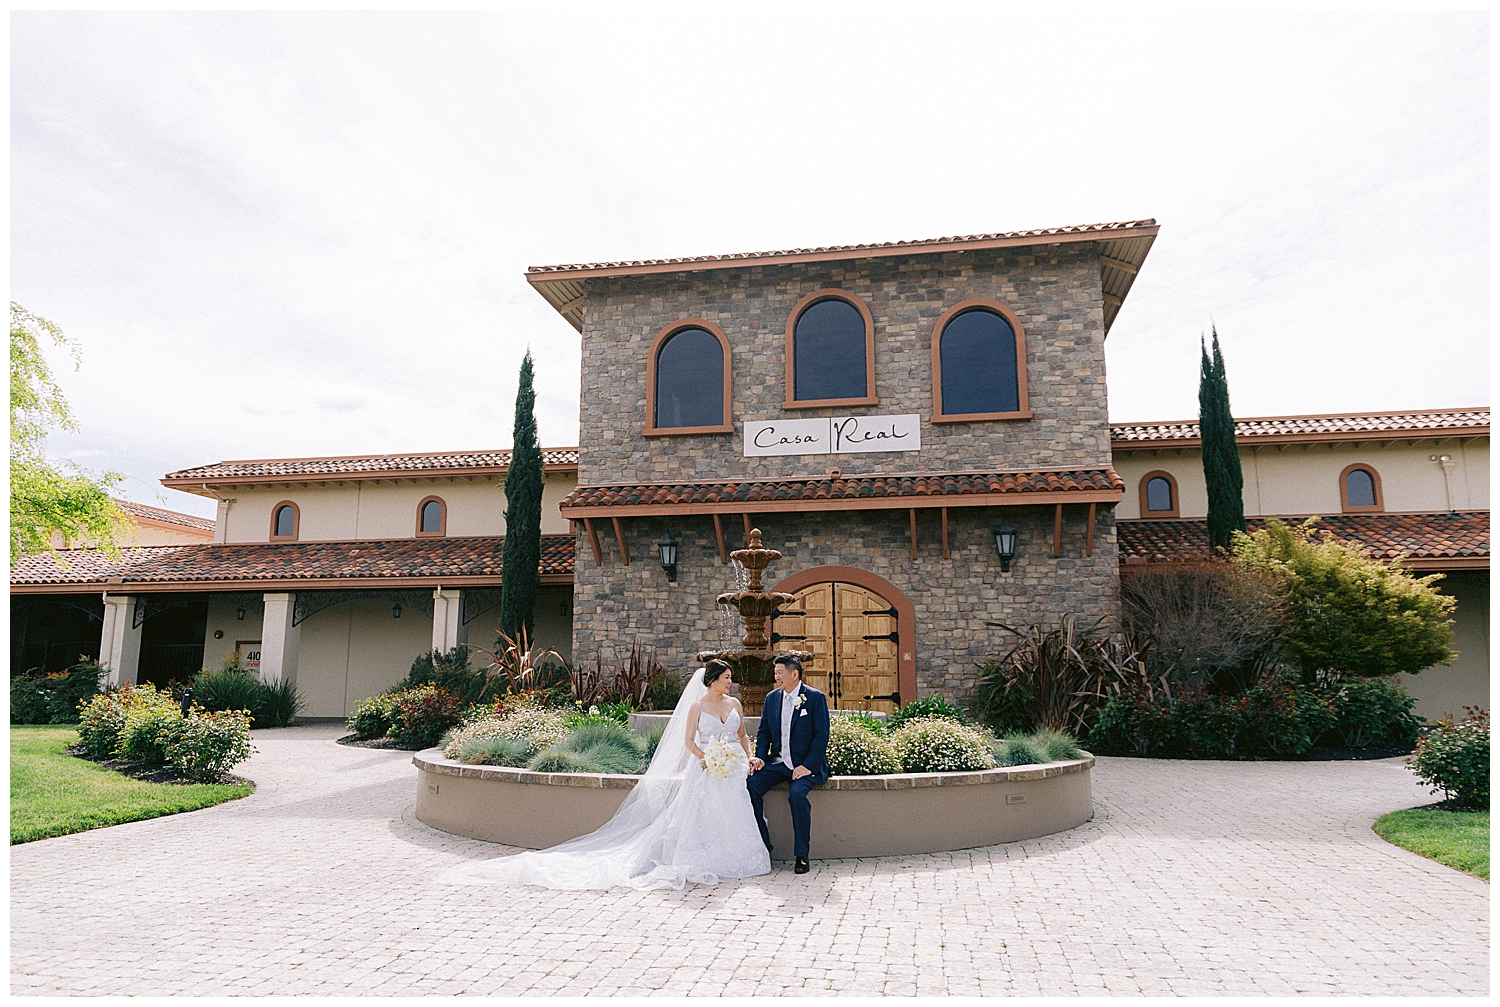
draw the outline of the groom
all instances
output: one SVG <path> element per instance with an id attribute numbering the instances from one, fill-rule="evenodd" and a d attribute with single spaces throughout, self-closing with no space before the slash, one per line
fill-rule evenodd
<path id="1" fill-rule="evenodd" d="M 766 696 L 756 740 L 756 757 L 749 761 L 753 773 L 747 781 L 756 820 L 767 849 L 772 848 L 762 806 L 765 794 L 783 780 L 790 781 L 789 801 L 794 830 L 795 873 L 808 873 L 811 806 L 807 795 L 813 786 L 825 783 L 828 777 L 826 753 L 829 736 L 829 712 L 825 695 L 801 682 L 802 666 L 799 657 L 782 655 L 774 660 L 774 676 L 778 687 Z"/>

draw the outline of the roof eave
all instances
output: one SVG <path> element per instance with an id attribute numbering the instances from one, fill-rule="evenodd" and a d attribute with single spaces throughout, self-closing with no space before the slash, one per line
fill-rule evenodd
<path id="1" fill-rule="evenodd" d="M 753 267 L 920 256 L 995 249 L 1033 247 L 1090 242 L 1108 244 L 1127 242 L 1141 246 L 1138 254 L 1133 250 L 1122 253 L 1118 259 L 1132 268 L 1119 271 L 1115 283 L 1120 293 L 1106 296 L 1105 329 L 1107 334 L 1161 226 L 1154 223 L 1109 230 L 1004 236 L 982 239 L 961 239 L 923 244 L 883 246 L 788 253 L 749 254 L 745 256 L 563 269 L 556 268 L 528 270 L 524 278 L 580 333 L 583 328 L 583 303 L 587 294 L 586 281 L 596 279 L 696 272 Z"/>

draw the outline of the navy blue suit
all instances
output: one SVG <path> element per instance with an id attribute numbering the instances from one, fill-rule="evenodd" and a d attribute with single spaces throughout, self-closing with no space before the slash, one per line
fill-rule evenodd
<path id="1" fill-rule="evenodd" d="M 789 801 L 794 830 L 795 843 L 794 856 L 806 858 L 809 854 L 811 809 L 807 795 L 813 786 L 826 783 L 829 774 L 826 753 L 829 736 L 829 714 L 826 696 L 803 682 L 797 696 L 802 702 L 793 714 L 789 740 L 781 737 L 782 703 L 785 697 L 780 689 L 770 691 L 765 700 L 756 739 L 756 756 L 767 764 L 747 780 L 757 823 L 764 841 L 769 845 L 769 834 L 764 818 L 763 800 L 766 793 L 781 781 L 789 781 Z M 793 765 L 806 767 L 812 774 L 793 781 L 791 771 L 780 760 L 784 744 L 788 747 Z"/>

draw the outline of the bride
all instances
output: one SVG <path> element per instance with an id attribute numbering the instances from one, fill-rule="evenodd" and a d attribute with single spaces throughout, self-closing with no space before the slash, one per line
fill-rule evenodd
<path id="1" fill-rule="evenodd" d="M 770 872 L 769 854 L 754 820 L 746 779 L 751 750 L 739 701 L 727 695 L 732 682 L 730 666 L 714 660 L 695 673 L 679 701 L 648 768 L 611 820 L 594 832 L 548 849 L 457 865 L 440 876 L 439 882 L 462 884 L 530 884 L 555 889 L 601 889 L 619 886 L 682 889 L 686 883 L 715 884 L 722 878 L 743 878 Z"/>

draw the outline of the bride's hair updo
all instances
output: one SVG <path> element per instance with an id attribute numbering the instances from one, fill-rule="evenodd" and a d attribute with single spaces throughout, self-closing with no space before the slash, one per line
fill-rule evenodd
<path id="1" fill-rule="evenodd" d="M 725 661 L 715 659 L 709 662 L 705 667 L 704 679 L 705 685 L 711 685 L 726 673 L 731 673 L 732 669 Z"/>

